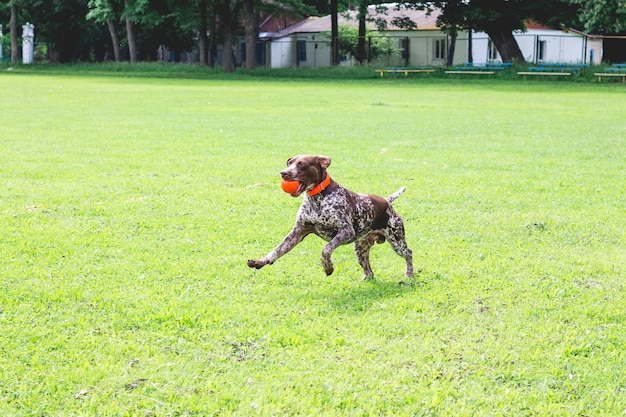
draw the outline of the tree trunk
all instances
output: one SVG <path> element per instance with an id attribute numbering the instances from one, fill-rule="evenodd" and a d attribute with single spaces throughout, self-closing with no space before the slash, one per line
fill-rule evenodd
<path id="1" fill-rule="evenodd" d="M 130 18 L 126 18 L 126 24 L 128 43 L 129 49 L 130 63 L 137 63 L 137 53 L 135 37 L 134 32 L 134 26 Z"/>
<path id="2" fill-rule="evenodd" d="M 112 43 L 113 49 L 114 58 L 115 62 L 120 62 L 120 56 L 119 39 L 116 32 L 115 27 L 114 21 L 112 19 L 108 19 L 107 24 Z"/>
<path id="3" fill-rule="evenodd" d="M 245 35 L 246 55 L 246 69 L 255 69 L 257 65 L 256 42 L 258 37 L 259 17 L 254 8 L 254 0 L 244 0 L 243 8 L 244 8 Z"/>
<path id="4" fill-rule="evenodd" d="M 332 51 L 331 62 L 333 66 L 339 65 L 339 47 L 338 38 L 339 34 L 338 25 L 338 0 L 330 0 L 331 18 L 331 47 Z"/>
<path id="5" fill-rule="evenodd" d="M 198 5 L 199 17 L 200 21 L 199 30 L 199 60 L 201 65 L 206 65 L 210 62 L 208 56 L 209 51 L 208 38 L 207 33 L 208 29 L 207 24 L 207 0 L 200 0 Z"/>
<path id="6" fill-rule="evenodd" d="M 134 30 L 134 25 L 130 18 L 127 15 L 126 20 L 126 25 L 128 44 L 129 48 L 130 62 L 135 64 L 137 61 L 137 51 Z M 129 10 L 128 0 L 124 0 L 124 4 L 127 11 Z"/>
<path id="7" fill-rule="evenodd" d="M 232 42 L 232 33 L 231 29 L 228 24 L 222 31 L 224 40 L 223 41 L 223 68 L 225 72 L 230 73 L 235 72 L 235 65 L 233 53 Z"/>
<path id="8" fill-rule="evenodd" d="M 216 7 L 219 14 L 219 19 L 223 40 L 222 65 L 225 72 L 230 73 L 234 72 L 235 68 L 234 55 L 233 57 L 232 34 L 232 20 L 233 14 L 231 10 L 231 0 L 224 0 L 218 3 L 220 4 Z"/>
<path id="9" fill-rule="evenodd" d="M 10 9 L 10 27 L 11 49 L 11 63 L 16 65 L 19 61 L 19 52 L 17 28 L 17 7 L 15 4 L 11 4 Z"/>
<path id="10" fill-rule="evenodd" d="M 453 65 L 454 61 L 454 57 L 456 45 L 457 35 L 457 30 L 455 29 L 451 31 L 450 38 L 450 42 L 446 59 L 446 65 L 449 67 Z"/>
<path id="11" fill-rule="evenodd" d="M 364 64 L 366 57 L 366 24 L 367 6 L 367 2 L 362 2 L 360 6 L 359 12 L 358 33 L 357 55 L 357 59 L 360 64 Z"/>
<path id="12" fill-rule="evenodd" d="M 469 28 L 468 29 L 468 47 L 467 54 L 468 52 L 467 61 L 469 63 L 473 63 L 473 44 L 472 31 L 471 27 Z"/>
<path id="13" fill-rule="evenodd" d="M 485 28 L 485 32 L 488 34 L 498 51 L 503 62 L 515 62 L 524 63 L 525 59 L 513 35 L 511 30 L 505 30 L 501 28 Z"/>
<path id="14" fill-rule="evenodd" d="M 210 35 L 209 54 L 208 58 L 210 59 L 208 63 L 210 67 L 215 67 L 215 61 L 217 53 L 216 35 L 217 31 L 217 6 L 215 1 L 213 1 L 212 4 L 211 25 L 210 30 Z"/>

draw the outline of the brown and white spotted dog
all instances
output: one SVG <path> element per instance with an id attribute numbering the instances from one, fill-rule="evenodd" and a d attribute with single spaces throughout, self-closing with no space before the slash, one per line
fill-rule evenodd
<path id="1" fill-rule="evenodd" d="M 395 252 L 406 260 L 406 277 L 413 277 L 412 252 L 406 244 L 404 226 L 401 218 L 394 210 L 391 203 L 405 191 L 405 186 L 386 199 L 376 195 L 356 193 L 345 188 L 330 178 L 327 170 L 332 160 L 324 156 L 301 155 L 290 158 L 287 162 L 287 168 L 280 172 L 282 179 L 299 182 L 299 187 L 291 196 L 297 197 L 306 191 L 302 204 L 298 212 L 295 224 L 292 230 L 277 247 L 264 257 L 258 260 L 248 260 L 248 267 L 259 269 L 274 262 L 292 249 L 308 235 L 314 233 L 328 242 L 322 251 L 322 264 L 327 275 L 331 275 L 334 270 L 330 255 L 338 246 L 354 242 L 357 258 L 364 271 L 364 280 L 372 278 L 373 274 L 369 260 L 370 249 L 374 244 L 389 241 Z"/>

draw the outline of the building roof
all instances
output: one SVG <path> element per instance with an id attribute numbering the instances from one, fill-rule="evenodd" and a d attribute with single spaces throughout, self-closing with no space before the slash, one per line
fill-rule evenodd
<path id="1" fill-rule="evenodd" d="M 548 30 L 552 30 L 555 29 L 545 25 L 537 22 L 531 19 L 529 19 L 524 22 L 526 29 L 530 30 L 531 29 Z"/>
<path id="2" fill-rule="evenodd" d="M 436 9 L 430 12 L 430 13 L 425 10 L 408 9 L 396 4 L 386 4 L 387 12 L 384 14 L 377 13 L 376 5 L 368 7 L 368 19 L 377 19 L 381 18 L 385 21 L 387 25 L 385 30 L 407 30 L 405 29 L 394 25 L 394 21 L 401 18 L 407 18 L 417 25 L 416 30 L 441 30 L 437 24 L 437 20 L 441 13 L 441 9 Z M 353 15 L 356 22 L 356 10 Z"/>
<path id="3" fill-rule="evenodd" d="M 370 30 L 377 30 L 374 20 L 383 20 L 386 24 L 386 31 L 404 30 L 392 23 L 399 18 L 408 18 L 417 25 L 417 30 L 439 30 L 436 21 L 441 12 L 437 9 L 429 14 L 423 10 L 406 9 L 401 7 L 397 7 L 396 4 L 386 4 L 386 13 L 378 13 L 377 6 L 368 6 L 368 21 L 367 25 Z M 293 25 L 271 34 L 270 37 L 279 38 L 291 35 L 295 33 L 318 33 L 331 31 L 331 15 L 327 15 L 322 17 L 309 17 Z M 340 25 L 347 25 L 356 26 L 358 23 L 357 10 L 350 10 L 339 15 L 338 20 Z"/>
<path id="4" fill-rule="evenodd" d="M 262 15 L 260 21 L 259 28 L 259 32 L 276 32 L 286 28 L 298 22 L 298 20 L 289 16 Z"/>
<path id="5" fill-rule="evenodd" d="M 401 31 L 408 30 L 393 24 L 398 20 L 407 19 L 413 22 L 416 26 L 413 30 L 426 31 L 440 31 L 436 21 L 441 14 L 441 9 L 436 9 L 430 12 L 424 10 L 408 9 L 397 3 L 389 3 L 376 6 L 368 6 L 367 28 L 372 31 L 379 30 L 375 22 L 379 20 L 386 24 L 384 31 Z M 331 14 L 321 17 L 310 17 L 275 32 L 265 33 L 263 37 L 280 38 L 299 33 L 322 33 L 331 31 Z M 340 26 L 358 26 L 358 10 L 350 10 L 339 14 L 338 19 Z M 528 19 L 525 23 L 527 30 L 556 30 L 544 25 Z M 583 36 L 589 35 L 571 29 L 561 28 Z"/>

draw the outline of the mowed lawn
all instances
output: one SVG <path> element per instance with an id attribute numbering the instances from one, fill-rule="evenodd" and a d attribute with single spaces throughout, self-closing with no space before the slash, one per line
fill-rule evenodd
<path id="1" fill-rule="evenodd" d="M 420 80 L 309 81 L 301 80 L 187 80 L 0 73 L 0 416 L 208 416 L 215 415 L 408 416 L 614 416 L 626 414 L 626 117 L 626 91 L 622 85 L 579 85 L 566 83 Z M 349 245 L 334 252 L 335 274 L 326 278 L 319 260 L 324 241 L 312 236 L 274 264 L 256 272 L 246 267 L 246 259 L 263 257 L 290 231 L 300 201 L 281 192 L 279 173 L 289 156 L 303 152 L 331 156 L 330 175 L 349 189 L 387 196 L 406 184 L 407 192 L 393 204 L 404 220 L 418 275 L 403 286 L 404 261 L 385 244 L 372 250 L 373 281 L 361 282 L 362 272 Z"/>

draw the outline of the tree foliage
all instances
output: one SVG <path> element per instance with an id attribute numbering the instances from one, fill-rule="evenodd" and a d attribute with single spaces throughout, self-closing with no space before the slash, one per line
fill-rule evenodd
<path id="1" fill-rule="evenodd" d="M 578 15 L 581 23 L 585 31 L 592 33 L 597 33 L 618 34 L 626 31 L 626 1 L 622 0 L 570 0 L 570 3 L 578 7 Z"/>
<path id="2" fill-rule="evenodd" d="M 341 56 L 349 56 L 356 57 L 358 54 L 359 32 L 357 27 L 346 25 L 339 25 L 339 37 L 338 44 Z M 366 36 L 370 41 L 370 58 L 374 59 L 386 56 L 397 54 L 398 50 L 393 46 L 393 42 L 388 37 L 372 36 L 370 32 L 366 32 Z M 325 35 L 330 37 L 330 32 Z"/>
<path id="3" fill-rule="evenodd" d="M 17 30 L 28 21 L 35 25 L 36 42 L 47 44 L 53 60 L 64 62 L 83 60 L 103 60 L 115 47 L 129 48 L 129 30 L 134 31 L 138 60 L 151 60 L 156 58 L 156 50 L 161 44 L 175 51 L 189 51 L 202 43 L 203 62 L 207 62 L 207 54 L 213 56 L 215 52 L 210 53 L 206 33 L 210 32 L 212 46 L 217 41 L 222 42 L 228 56 L 234 42 L 224 40 L 245 33 L 248 45 L 258 32 L 259 15 L 288 15 L 295 16 L 328 14 L 331 5 L 338 11 L 355 6 L 360 12 L 357 55 L 362 59 L 364 54 L 364 24 L 369 6 L 378 6 L 379 12 L 388 9 L 389 5 L 382 5 L 383 0 L 362 0 L 356 3 L 339 0 L 282 0 L 278 1 L 260 0 L 0 0 L 0 23 L 8 23 L 11 9 L 14 13 Z M 524 60 L 513 36 L 514 31 L 523 30 L 528 19 L 554 27 L 562 25 L 579 28 L 592 33 L 616 34 L 626 32 L 626 0 L 436 0 L 432 1 L 410 0 L 406 2 L 393 3 L 395 7 L 411 7 L 431 10 L 436 7 L 444 11 L 439 18 L 440 27 L 453 38 L 459 30 L 484 31 L 490 36 L 505 61 Z M 405 29 L 415 29 L 415 23 L 403 17 L 391 23 Z M 366 17 L 384 30 L 386 19 Z M 248 49 L 246 54 L 253 56 L 254 49 Z"/>
<path id="4" fill-rule="evenodd" d="M 554 27 L 558 27 L 563 24 L 571 24 L 576 18 L 576 9 L 568 0 L 453 0 L 449 1 L 418 1 L 414 3 L 431 10 L 436 7 L 443 11 L 437 21 L 442 29 L 453 37 L 458 29 L 482 31 L 489 35 L 504 61 L 525 61 L 513 35 L 514 31 L 524 31 L 526 21 L 531 20 Z"/>
<path id="5" fill-rule="evenodd" d="M 19 6 L 21 13 L 20 25 L 27 21 L 35 24 L 35 39 L 39 41 L 44 40 L 48 46 L 53 61 L 66 62 L 81 60 L 91 60 L 103 54 L 106 32 L 89 21 L 85 17 L 88 12 L 87 2 L 83 0 L 33 0 L 29 1 L 22 1 Z"/>

